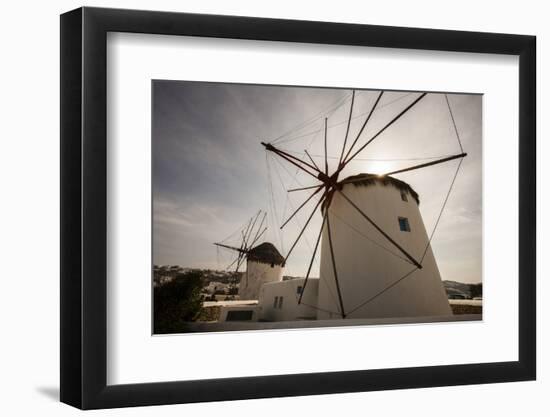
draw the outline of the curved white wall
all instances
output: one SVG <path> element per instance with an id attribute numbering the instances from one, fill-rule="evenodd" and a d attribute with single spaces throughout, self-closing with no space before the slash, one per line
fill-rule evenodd
<path id="1" fill-rule="evenodd" d="M 346 317 L 354 318 L 444 316 L 452 314 L 433 253 L 430 246 L 422 263 L 423 268 L 416 271 L 372 301 L 360 307 L 364 303 L 416 267 L 379 246 L 384 247 L 403 258 L 407 259 L 388 241 L 340 195 L 336 192 L 329 210 L 329 215 L 339 283 Z M 369 186 L 346 184 L 342 191 L 389 235 L 417 260 L 421 259 L 428 242 L 428 238 L 417 203 L 409 193 L 407 202 L 402 200 L 400 190 L 390 185 L 385 186 L 377 183 Z M 317 319 L 340 318 L 340 310 L 329 247 L 326 224 L 322 238 L 320 278 L 328 285 L 319 285 L 318 308 L 332 312 L 318 311 Z M 407 217 L 411 232 L 400 231 L 398 217 Z"/>
<path id="2" fill-rule="evenodd" d="M 247 260 L 247 268 L 241 279 L 239 287 L 239 296 L 241 300 L 258 300 L 261 286 L 266 283 L 278 281 L 282 281 L 282 266 L 274 264 L 269 264 Z"/>

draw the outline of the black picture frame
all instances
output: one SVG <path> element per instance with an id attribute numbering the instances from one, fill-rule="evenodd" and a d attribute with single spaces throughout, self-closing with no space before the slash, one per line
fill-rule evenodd
<path id="1" fill-rule="evenodd" d="M 288 20 L 96 8 L 84 7 L 61 15 L 61 310 L 61 401 L 81 409 L 89 409 L 322 394 L 532 380 L 536 378 L 536 62 L 536 38 L 532 36 Z M 107 32 L 121 32 L 344 45 L 516 55 L 519 59 L 519 294 L 519 361 L 505 362 L 265 376 L 107 386 L 107 318 L 106 249 L 107 239 L 106 46 Z"/>

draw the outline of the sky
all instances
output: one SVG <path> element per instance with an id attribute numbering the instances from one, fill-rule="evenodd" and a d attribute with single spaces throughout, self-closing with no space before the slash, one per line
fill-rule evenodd
<path id="1" fill-rule="evenodd" d="M 268 229 L 261 240 L 272 242 L 284 257 L 315 206 L 313 199 L 281 230 L 282 222 L 309 196 L 307 192 L 287 193 L 287 189 L 316 184 L 314 179 L 265 149 L 260 142 L 269 142 L 303 159 L 306 148 L 317 164 L 324 164 L 324 124 L 327 117 L 329 171 L 335 169 L 344 141 L 351 104 L 352 90 L 341 89 L 154 80 L 152 109 L 153 195 L 153 258 L 155 264 L 222 270 L 234 260 L 232 251 L 216 249 L 214 241 L 239 246 L 239 230 L 260 210 L 265 210 Z M 433 237 L 432 246 L 442 279 L 473 283 L 482 282 L 482 95 L 447 94 L 462 147 L 469 154 L 463 161 Z M 429 93 L 350 162 L 340 177 L 362 173 L 382 173 L 431 161 L 438 157 L 461 153 L 445 94 Z M 459 162 L 456 160 L 395 176 L 411 185 L 420 195 L 420 209 L 428 235 L 434 229 Z M 385 91 L 354 149 L 358 148 L 419 96 L 419 92 Z M 305 276 L 322 218 L 318 211 L 288 259 L 284 275 Z M 351 125 L 348 136 L 347 149 L 356 137 L 380 91 L 374 90 L 355 90 Z M 311 275 L 318 276 L 319 260 L 317 256 Z"/>

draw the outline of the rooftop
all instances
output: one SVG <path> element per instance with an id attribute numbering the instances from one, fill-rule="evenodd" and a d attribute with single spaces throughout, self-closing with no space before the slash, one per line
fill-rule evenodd
<path id="1" fill-rule="evenodd" d="M 406 191 L 413 197 L 415 201 L 419 204 L 419 195 L 409 184 L 405 182 L 390 176 L 382 176 L 374 174 L 365 173 L 361 173 L 356 175 L 350 176 L 344 179 L 341 183 L 351 183 L 356 186 L 371 186 L 376 184 L 380 184 L 386 186 L 392 186 L 396 188 L 401 191 Z"/>
<path id="2" fill-rule="evenodd" d="M 268 264 L 283 265 L 285 260 L 274 245 L 268 242 L 264 242 L 248 251 L 247 258 L 249 260 Z"/>

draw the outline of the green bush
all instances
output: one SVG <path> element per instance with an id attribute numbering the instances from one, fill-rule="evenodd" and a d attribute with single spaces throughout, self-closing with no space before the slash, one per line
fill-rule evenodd
<path id="1" fill-rule="evenodd" d="M 165 283 L 154 288 L 154 332 L 155 334 L 180 332 L 184 326 L 184 323 L 196 320 L 200 313 L 202 306 L 202 298 L 201 294 L 202 284 L 202 275 L 198 270 L 185 273 L 178 273 L 172 281 Z"/>

